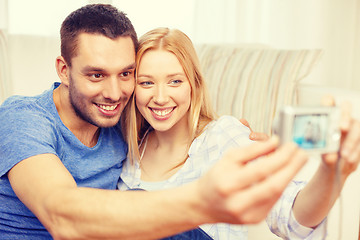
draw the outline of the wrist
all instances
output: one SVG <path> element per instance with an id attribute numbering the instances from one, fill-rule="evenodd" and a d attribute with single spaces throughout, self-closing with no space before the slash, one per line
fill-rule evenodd
<path id="1" fill-rule="evenodd" d="M 209 212 L 208 201 L 202 196 L 201 189 L 201 185 L 198 180 L 192 182 L 181 187 L 178 192 L 179 195 L 182 200 L 179 204 L 181 204 L 183 208 L 183 212 L 186 217 L 191 225 L 196 226 L 207 223 L 212 222 L 210 216 Z"/>
<path id="2" fill-rule="evenodd" d="M 319 167 L 320 172 L 321 172 L 323 177 L 327 179 L 326 181 L 328 184 L 333 183 L 335 183 L 338 187 L 340 190 L 344 184 L 346 180 L 349 175 L 344 172 L 341 166 L 341 162 L 337 162 L 334 164 L 327 164 L 326 162 L 322 161 Z M 340 161 L 340 159 L 337 159 L 337 161 Z"/>

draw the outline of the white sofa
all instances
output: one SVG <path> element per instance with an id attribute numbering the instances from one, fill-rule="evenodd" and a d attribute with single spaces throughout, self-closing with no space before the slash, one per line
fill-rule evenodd
<path id="1" fill-rule="evenodd" d="M 314 105 L 319 103 L 322 94 L 331 93 L 339 100 L 349 99 L 353 103 L 356 116 L 360 119 L 360 93 L 355 91 L 337 89 L 311 85 L 304 85 L 300 82 L 310 74 L 317 62 L 321 61 L 322 51 L 318 49 L 312 50 L 287 50 L 275 49 L 260 45 L 196 45 L 197 49 L 214 105 L 219 114 L 230 114 L 248 119 L 254 130 L 271 134 L 271 125 L 279 107 L 285 104 L 307 104 Z M 52 82 L 58 81 L 55 69 L 55 58 L 60 54 L 60 46 L 58 38 L 54 37 L 28 36 L 22 35 L 8 35 L 10 75 L 12 80 L 13 94 L 19 94 L 32 95 L 40 93 L 51 86 Z M 345 186 L 342 196 L 342 204 L 337 203 L 329 217 L 329 235 L 326 239 L 358 240 L 360 197 L 358 184 L 360 180 L 360 175 L 358 170 L 349 180 Z M 249 239 L 280 239 L 270 233 L 264 222 L 263 222 L 249 227 Z M 296 178 L 309 179 L 320 160 L 313 157 Z M 342 231 L 338 232 L 341 225 Z"/>
<path id="2" fill-rule="evenodd" d="M 271 134 L 272 122 L 280 107 L 287 104 L 298 105 L 320 105 L 322 96 L 331 95 L 335 97 L 336 102 L 350 101 L 353 106 L 354 116 L 360 120 L 360 92 L 301 83 L 311 72 L 317 62 L 321 60 L 322 50 L 318 49 L 287 50 L 270 48 L 259 45 L 201 45 L 196 47 L 209 86 L 211 98 L 218 113 L 235 115 L 239 118 L 243 117 L 249 120 L 253 129 Z M 336 240 L 357 240 L 359 231 L 360 195 L 360 190 L 358 186 L 360 182 L 360 169 L 347 180 L 340 199 L 335 205 L 329 216 L 328 227 L 328 235 L 326 239 Z M 249 227 L 249 239 L 280 239 L 270 233 L 264 221 L 262 223 Z M 319 156 L 311 156 L 309 161 L 296 178 L 303 180 L 310 179 L 321 160 Z"/>

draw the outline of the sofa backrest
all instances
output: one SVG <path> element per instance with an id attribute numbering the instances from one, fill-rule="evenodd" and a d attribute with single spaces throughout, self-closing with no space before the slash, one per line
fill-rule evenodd
<path id="1" fill-rule="evenodd" d="M 318 49 L 290 50 L 277 49 L 266 47 L 258 47 L 242 45 L 223 44 L 215 45 L 204 44 L 196 46 L 200 62 L 209 90 L 210 96 L 213 102 L 214 108 L 219 115 L 232 115 L 239 118 L 244 118 L 249 121 L 253 130 L 266 133 L 271 134 L 272 123 L 275 116 L 280 107 L 284 105 L 297 105 L 297 89 L 299 82 L 309 74 L 322 55 L 322 50 Z"/>

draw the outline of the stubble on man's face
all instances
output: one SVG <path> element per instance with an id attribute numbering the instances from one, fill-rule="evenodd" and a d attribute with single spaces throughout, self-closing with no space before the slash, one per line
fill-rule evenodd
<path id="1" fill-rule="evenodd" d="M 87 106 L 85 99 L 86 99 L 80 92 L 77 88 L 71 73 L 69 75 L 69 96 L 71 105 L 77 117 L 78 117 L 82 120 L 91 124 L 97 127 L 106 127 L 96 121 L 96 117 L 89 110 L 89 106 Z"/>
<path id="2" fill-rule="evenodd" d="M 69 98 L 70 104 L 76 117 L 97 127 L 111 127 L 117 124 L 124 108 L 128 101 L 134 89 L 135 51 L 131 37 L 120 37 L 114 40 L 101 36 L 86 34 L 82 34 L 79 40 L 79 54 L 73 60 L 72 67 L 69 68 Z"/>

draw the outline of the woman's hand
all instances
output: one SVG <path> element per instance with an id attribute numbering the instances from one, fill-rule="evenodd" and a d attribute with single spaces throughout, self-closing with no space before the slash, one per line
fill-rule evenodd
<path id="1" fill-rule="evenodd" d="M 355 119 L 351 117 L 351 107 L 349 103 L 344 103 L 341 108 L 341 118 L 340 123 L 341 137 L 340 148 L 338 153 L 330 153 L 322 155 L 323 163 L 331 170 L 335 170 L 338 165 L 339 168 L 339 172 L 341 175 L 342 184 L 350 174 L 356 170 L 358 165 L 360 161 L 360 121 Z"/>

